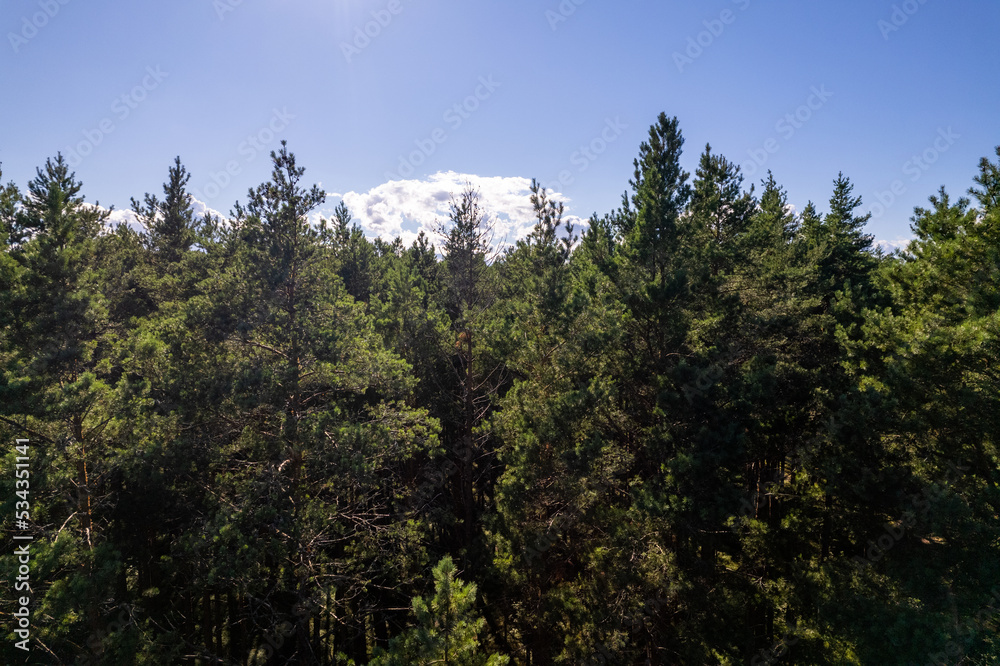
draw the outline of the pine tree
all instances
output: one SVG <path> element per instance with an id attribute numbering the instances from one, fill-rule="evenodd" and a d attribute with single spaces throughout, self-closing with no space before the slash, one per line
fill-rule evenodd
<path id="1" fill-rule="evenodd" d="M 304 172 L 284 143 L 272 156 L 272 175 L 224 220 L 193 216 L 186 169 L 175 159 L 161 198 L 132 202 L 144 228 L 108 227 L 109 212 L 87 202 L 61 155 L 48 161 L 24 190 L 0 186 L 0 437 L 30 439 L 32 636 L 47 663 L 416 664 L 785 663 L 995 663 L 1000 647 L 991 624 L 1000 595 L 1000 373 L 1000 163 L 983 158 L 968 198 L 952 198 L 943 187 L 913 214 L 911 244 L 888 256 L 874 246 L 851 181 L 839 174 L 825 216 L 811 202 L 796 216 L 785 191 L 769 172 L 757 200 L 737 167 L 705 147 L 691 186 L 681 164 L 683 140 L 676 120 L 660 114 L 639 152 L 631 187 L 616 210 L 592 217 L 579 240 L 562 204 L 532 181 L 533 230 L 501 253 L 479 193 L 470 187 L 454 198 L 440 258 L 426 233 L 412 244 L 367 237 L 342 201 L 330 220 L 312 221 L 326 194 L 303 185 Z M 1 528 L 12 528 L 21 486 L 5 476 Z M 8 633 L 0 662 L 24 661 Z M 22 566 L 9 550 L 0 554 L 0 569 Z M 9 618 L 16 601 L 0 595 L 0 614 Z M 19 452 L 8 446 L 3 465 L 13 468 Z"/>
<path id="2" fill-rule="evenodd" d="M 377 278 L 376 273 L 377 259 L 375 249 L 365 236 L 363 231 L 356 223 L 352 223 L 352 216 L 342 200 L 335 209 L 330 234 L 331 258 L 336 262 L 337 270 L 349 294 L 359 302 L 369 304 Z"/>
<path id="3" fill-rule="evenodd" d="M 668 269 L 668 262 L 676 266 L 675 256 L 681 253 L 681 215 L 691 195 L 691 189 L 687 182 L 689 174 L 680 167 L 680 158 L 684 141 L 676 117 L 670 118 L 661 113 L 656 123 L 650 128 L 648 141 L 640 146 L 639 156 L 634 163 L 634 175 L 630 183 L 633 193 L 630 201 L 636 212 L 633 223 L 630 215 L 621 216 L 621 222 L 625 225 L 620 231 L 637 255 L 638 261 L 662 280 Z"/>
<path id="4" fill-rule="evenodd" d="M 67 618 L 63 627 L 39 627 L 34 636 L 66 655 L 68 647 L 99 627 L 105 602 L 116 597 L 120 555 L 106 537 L 108 476 L 114 465 L 108 439 L 108 427 L 115 417 L 116 402 L 109 372 L 106 314 L 94 268 L 96 240 L 109 213 L 84 201 L 81 185 L 60 154 L 38 170 L 23 198 L 7 187 L 1 202 L 7 240 L 5 259 L 9 262 L 3 300 L 16 315 L 5 322 L 0 353 L 5 365 L 0 385 L 0 419 L 19 437 L 29 438 L 34 446 L 31 519 L 36 531 L 33 551 L 39 577 L 31 583 L 38 604 L 33 612 Z"/>
<path id="5" fill-rule="evenodd" d="M 178 373 L 175 379 L 191 418 L 207 426 L 193 447 L 204 455 L 207 480 L 213 490 L 174 554 L 177 574 L 194 580 L 177 605 L 179 614 L 187 603 L 198 610 L 175 622 L 188 651 L 217 658 L 283 663 L 342 652 L 362 664 L 370 653 L 369 630 L 384 644 L 399 618 L 422 555 L 423 518 L 408 514 L 410 490 L 403 487 L 404 472 L 412 462 L 436 447 L 437 423 L 422 410 L 410 407 L 414 382 L 407 364 L 384 347 L 370 315 L 343 287 L 320 230 L 309 222 L 309 213 L 326 198 L 320 188 L 301 186 L 303 171 L 285 145 L 272 155 L 272 180 L 249 191 L 247 205 L 237 204 L 219 256 L 225 266 L 201 285 L 207 292 L 188 301 L 180 310 L 195 340 L 179 340 L 185 355 L 207 370 L 193 382 Z M 278 626 L 292 627 L 278 647 L 268 641 Z M 236 627 L 226 639 L 224 626 Z"/>
<path id="6" fill-rule="evenodd" d="M 748 193 L 742 190 L 743 179 L 739 167 L 719 155 L 712 155 L 710 144 L 706 146 L 697 169 L 690 206 L 690 212 L 697 229 L 705 231 L 711 240 L 708 244 L 705 260 L 710 263 L 713 275 L 732 270 L 736 242 L 746 232 L 756 205 L 753 196 L 753 186 Z"/>
<path id="7" fill-rule="evenodd" d="M 863 292 L 869 288 L 872 273 L 877 263 L 873 255 L 873 236 L 864 232 L 864 228 L 871 217 L 870 213 L 859 217 L 855 212 L 862 204 L 862 197 L 853 195 L 853 184 L 841 173 L 834 182 L 834 191 L 830 200 L 830 211 L 816 230 L 817 241 L 828 243 L 828 255 L 820 262 L 820 278 L 832 291 L 841 290 L 849 285 Z M 804 231 L 812 231 L 812 224 L 803 224 Z"/>
<path id="8" fill-rule="evenodd" d="M 507 657 L 496 653 L 485 655 L 480 648 L 478 636 L 485 630 L 485 620 L 474 615 L 477 587 L 472 583 L 464 583 L 456 577 L 456 568 L 451 558 L 446 556 L 433 569 L 435 595 L 427 600 L 419 596 L 413 599 L 413 612 L 418 625 L 392 640 L 389 651 L 376 655 L 370 666 L 400 666 L 441 664 L 459 666 L 504 666 L 510 662 Z"/>
<path id="9" fill-rule="evenodd" d="M 981 206 L 980 210 L 984 215 L 1000 209 L 1000 159 L 995 163 L 990 162 L 989 158 L 983 157 L 980 162 L 980 173 L 975 176 L 974 180 L 978 186 L 970 188 L 969 193 L 975 197 Z M 997 146 L 996 151 L 997 157 L 1000 158 L 1000 146 Z"/>
<path id="10" fill-rule="evenodd" d="M 504 381 L 502 363 L 493 359 L 486 341 L 488 317 L 496 299 L 495 277 L 491 265 L 497 255 L 494 223 L 483 209 L 478 191 L 468 184 L 458 197 L 452 199 L 448 223 L 440 226 L 438 232 L 445 237 L 444 251 L 445 310 L 450 318 L 454 342 L 452 357 L 453 416 L 445 419 L 445 433 L 449 440 L 449 454 L 457 467 L 453 492 L 458 523 L 455 544 L 472 545 L 479 520 L 494 477 L 488 432 L 480 427 L 490 412 L 499 386 Z"/>
<path id="11" fill-rule="evenodd" d="M 196 225 L 192 204 L 192 197 L 185 188 L 191 177 L 182 164 L 178 155 L 169 170 L 168 181 L 163 185 L 164 199 L 160 200 L 154 195 L 146 194 L 143 201 L 131 200 L 132 208 L 144 229 L 143 240 L 160 263 L 168 265 L 178 262 L 196 241 Z"/>
<path id="12" fill-rule="evenodd" d="M 0 185 L 0 247 L 2 251 L 0 255 L 0 299 L 0 334 L 6 336 L 9 327 L 15 324 L 16 319 L 13 307 L 15 295 L 15 286 L 19 280 L 20 263 L 11 255 L 17 248 L 16 241 L 12 236 L 15 232 L 16 218 L 20 201 L 20 193 L 14 183 L 6 185 Z M 2 178 L 2 169 L 0 169 L 0 178 Z"/>

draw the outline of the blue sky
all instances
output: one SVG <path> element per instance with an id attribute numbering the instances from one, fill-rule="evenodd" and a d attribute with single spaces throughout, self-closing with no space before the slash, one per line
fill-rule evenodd
<path id="1" fill-rule="evenodd" d="M 1000 143 L 1000 50 L 996 46 L 1000 6 L 995 0 L 680 1 L 540 0 L 297 0 L 181 0 L 169 3 L 67 0 L 7 0 L 0 23 L 0 108 L 2 177 L 23 187 L 46 158 L 60 151 L 71 155 L 88 200 L 123 208 L 146 192 L 159 192 L 172 158 L 180 154 L 201 202 L 223 213 L 270 173 L 267 153 L 286 138 L 307 176 L 331 193 L 328 210 L 343 197 L 369 232 L 406 237 L 446 212 L 447 194 L 471 179 L 513 237 L 523 232 L 530 218 L 524 189 L 532 176 L 560 192 L 574 216 L 607 212 L 618 205 L 640 144 L 659 112 L 678 116 L 686 139 L 685 166 L 692 173 L 705 144 L 742 165 L 755 184 L 771 168 L 799 210 L 812 199 L 824 210 L 838 170 L 849 176 L 875 216 L 868 230 L 884 241 L 908 237 L 911 211 L 944 184 L 956 196 L 970 187 L 979 160 Z"/>

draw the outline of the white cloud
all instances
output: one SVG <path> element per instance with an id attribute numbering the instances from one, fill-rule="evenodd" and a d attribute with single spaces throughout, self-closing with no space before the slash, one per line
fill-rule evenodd
<path id="1" fill-rule="evenodd" d="M 200 219 L 206 212 L 223 220 L 228 220 L 228 215 L 209 207 L 206 203 L 197 199 L 192 196 L 192 207 L 196 219 Z"/>
<path id="2" fill-rule="evenodd" d="M 442 241 L 435 231 L 438 225 L 447 221 L 453 196 L 458 197 L 469 182 L 481 192 L 480 204 L 495 224 L 495 244 L 500 247 L 512 244 L 530 233 L 536 221 L 530 199 L 530 179 L 519 177 L 486 177 L 449 171 L 433 174 L 426 180 L 389 181 L 362 193 L 329 194 L 327 199 L 342 199 L 349 209 L 354 220 L 370 235 L 389 240 L 399 236 L 407 246 L 411 244 L 422 229 L 439 247 Z M 138 232 L 142 228 L 135 214 L 129 209 L 113 210 L 108 221 L 109 229 L 123 223 Z M 194 198 L 191 205 L 197 219 L 208 212 L 225 222 L 229 216 Z M 318 223 L 319 217 L 332 218 L 333 206 L 328 206 L 309 216 L 314 223 Z M 587 221 L 567 213 L 563 219 L 574 224 L 578 233 Z M 567 203 L 568 199 L 560 193 L 549 191 L 550 199 Z"/>
<path id="3" fill-rule="evenodd" d="M 143 232 L 143 227 L 135 213 L 129 208 L 111 210 L 108 218 L 105 224 L 106 229 L 109 231 L 120 225 L 124 225 L 129 227 L 136 232 Z M 224 221 L 228 219 L 226 215 L 216 210 L 209 207 L 203 202 L 192 197 L 192 208 L 196 220 L 199 219 L 207 212 L 218 217 Z M 88 203 L 83 204 L 102 211 L 109 211 L 106 207 Z"/>
<path id="4" fill-rule="evenodd" d="M 912 239 L 910 238 L 898 238 L 895 240 L 876 240 L 874 244 L 882 248 L 886 252 L 891 252 L 898 249 L 905 249 Z"/>
<path id="5" fill-rule="evenodd" d="M 448 219 L 450 199 L 460 195 L 468 182 L 480 191 L 480 204 L 495 223 L 497 243 L 510 244 L 526 236 L 536 222 L 530 200 L 530 179 L 519 177 L 488 177 L 449 171 L 433 174 L 426 180 L 393 180 L 382 184 L 364 193 L 348 192 L 341 197 L 357 223 L 368 232 L 387 240 L 400 236 L 407 245 L 423 230 L 439 244 L 441 239 L 435 235 L 436 226 Z M 559 193 L 549 192 L 553 200 L 567 202 L 566 197 Z M 579 224 L 582 220 L 567 214 L 566 220 Z"/>
<path id="6" fill-rule="evenodd" d="M 137 232 L 142 232 L 142 226 L 139 222 L 137 216 L 129 209 L 117 209 L 111 210 L 105 207 L 87 202 L 83 202 L 83 207 L 96 209 L 105 212 L 111 211 L 105 223 L 105 230 L 109 232 L 119 225 L 125 225 Z"/>
<path id="7" fill-rule="evenodd" d="M 141 232 L 143 228 L 134 212 L 129 209 L 116 209 L 111 212 L 106 222 L 106 227 L 113 228 L 122 225 L 128 226 L 137 232 Z"/>

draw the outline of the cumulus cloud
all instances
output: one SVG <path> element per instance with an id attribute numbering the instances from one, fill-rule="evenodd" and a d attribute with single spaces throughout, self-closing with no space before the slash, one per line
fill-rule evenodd
<path id="1" fill-rule="evenodd" d="M 137 232 L 142 232 L 143 228 L 134 212 L 129 208 L 111 210 L 108 218 L 105 224 L 105 228 L 109 231 L 120 225 L 124 225 Z M 228 218 L 226 215 L 216 210 L 209 207 L 203 202 L 192 197 L 192 208 L 196 220 L 201 218 L 205 213 L 209 213 L 219 218 L 224 221 Z M 87 203 L 83 205 L 103 211 L 108 211 L 109 209 L 103 206 Z"/>
<path id="2" fill-rule="evenodd" d="M 209 207 L 206 203 L 192 196 L 192 209 L 197 220 L 205 215 L 205 213 L 208 213 L 223 220 L 228 219 L 227 215 L 219 211 Z"/>
<path id="3" fill-rule="evenodd" d="M 442 239 L 436 234 L 437 227 L 448 219 L 452 197 L 458 197 L 468 184 L 479 190 L 481 207 L 494 223 L 496 246 L 501 247 L 511 245 L 529 234 L 536 221 L 530 199 L 530 179 L 519 177 L 488 177 L 449 171 L 436 173 L 425 180 L 393 180 L 377 186 L 366 192 L 329 193 L 328 200 L 343 200 L 355 221 L 370 235 L 389 240 L 399 236 L 407 246 L 423 231 L 439 246 Z M 107 225 L 109 229 L 122 223 L 139 232 L 142 228 L 135 214 L 129 209 L 118 209 L 111 212 Z M 229 216 L 194 198 L 191 206 L 197 219 L 208 212 L 225 222 Z M 317 224 L 320 217 L 332 218 L 333 206 L 326 206 L 309 217 Z M 568 213 L 563 218 L 580 229 L 586 220 Z M 569 201 L 562 193 L 549 191 L 549 199 L 565 203 Z"/>
<path id="4" fill-rule="evenodd" d="M 110 231 L 120 225 L 125 225 L 138 232 L 142 231 L 142 226 L 139 222 L 135 214 L 129 209 L 111 209 L 98 205 L 86 202 L 81 205 L 88 208 L 92 208 L 104 212 L 111 211 L 105 223 L 105 230 Z"/>
<path id="5" fill-rule="evenodd" d="M 107 227 L 113 228 L 122 225 L 128 226 L 135 231 L 142 232 L 143 228 L 134 212 L 129 209 L 116 209 L 111 212 L 106 222 Z"/>
<path id="6" fill-rule="evenodd" d="M 488 177 L 447 171 L 434 174 L 425 180 L 392 180 L 363 193 L 348 192 L 340 196 L 358 224 L 369 233 L 387 240 L 400 236 L 406 244 L 411 243 L 421 230 L 439 242 L 434 229 L 448 218 L 451 199 L 460 195 L 468 183 L 481 192 L 480 204 L 495 224 L 497 243 L 505 245 L 512 244 L 529 233 L 536 222 L 530 200 L 530 179 L 519 177 Z M 568 201 L 560 192 L 549 192 L 550 198 L 557 201 Z M 579 218 L 567 214 L 566 219 L 576 224 L 580 222 Z"/>
<path id="7" fill-rule="evenodd" d="M 874 244 L 879 247 L 881 247 L 885 252 L 889 253 L 895 250 L 904 250 L 911 241 L 913 239 L 907 238 L 898 238 L 895 240 L 876 240 Z"/>

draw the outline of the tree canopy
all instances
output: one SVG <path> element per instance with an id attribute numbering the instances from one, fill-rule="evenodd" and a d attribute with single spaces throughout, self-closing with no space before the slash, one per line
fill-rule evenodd
<path id="1" fill-rule="evenodd" d="M 3 528 L 31 534 L 31 655 L 27 663 L 148 664 L 807 664 L 997 663 L 1000 596 L 1000 159 L 984 158 L 966 198 L 939 189 L 912 217 L 913 239 L 905 250 L 885 254 L 866 229 L 870 217 L 848 176 L 837 173 L 825 213 L 811 202 L 797 210 L 774 175 L 747 184 L 739 167 L 706 146 L 692 177 L 682 166 L 684 139 L 677 119 L 661 113 L 642 144 L 621 207 L 574 228 L 557 198 L 534 181 L 527 196 L 537 221 L 530 233 L 502 245 L 482 194 L 471 185 L 453 195 L 449 216 L 410 244 L 367 236 L 344 203 L 317 222 L 327 192 L 309 183 L 287 144 L 271 154 L 273 171 L 224 219 L 195 215 L 187 170 L 179 157 L 168 168 L 162 195 L 131 200 L 137 228 L 109 226 L 109 211 L 90 203 L 62 155 L 49 159 L 25 189 L 0 186 L 0 428 L 4 441 Z M 16 438 L 30 441 L 30 517 L 16 530 L 16 451 Z M 26 663 L 14 640 L 14 595 L 3 595 L 3 663 Z M 7 572 L 18 568 L 10 547 L 0 557 Z"/>

